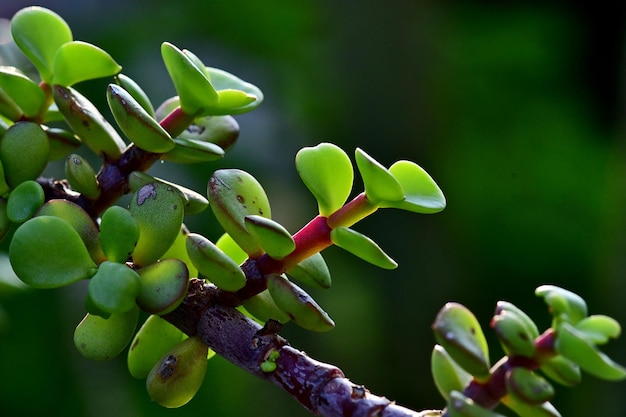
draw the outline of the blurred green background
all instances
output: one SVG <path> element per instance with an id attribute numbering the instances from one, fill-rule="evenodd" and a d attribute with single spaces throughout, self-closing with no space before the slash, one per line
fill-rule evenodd
<path id="1" fill-rule="evenodd" d="M 331 140 L 351 153 L 358 145 L 387 166 L 398 159 L 410 159 L 422 165 L 437 181 L 448 198 L 448 209 L 431 217 L 383 210 L 355 227 L 373 238 L 401 265 L 394 271 L 379 270 L 332 247 L 324 253 L 335 279 L 331 291 L 310 291 L 338 324 L 334 331 L 315 335 L 288 324 L 283 333 L 293 344 L 318 359 L 338 365 L 355 382 L 413 409 L 437 408 L 443 405 L 429 375 L 429 359 L 433 341 L 430 325 L 439 308 L 447 301 L 459 301 L 475 311 L 491 341 L 496 342 L 487 327 L 497 299 L 509 300 L 530 313 L 542 327 L 550 325 L 545 306 L 532 292 L 543 282 L 560 285 L 584 295 L 592 312 L 610 314 L 626 324 L 626 263 L 624 111 L 625 6 L 621 3 L 583 6 L 561 1 L 496 2 L 492 1 L 287 1 L 50 0 L 37 2 L 60 13 L 72 27 L 76 39 L 89 41 L 108 50 L 130 76 L 139 81 L 156 104 L 175 93 L 160 59 L 160 43 L 165 40 L 193 51 L 208 64 L 234 73 L 262 88 L 267 100 L 257 111 L 238 117 L 242 132 L 238 146 L 221 162 L 182 167 L 165 164 L 152 171 L 202 191 L 211 172 L 220 167 L 238 167 L 253 173 L 264 185 L 272 203 L 273 217 L 294 232 L 316 214 L 316 205 L 296 175 L 292 159 L 299 148 Z M 283 392 L 219 359 L 211 360 L 202 390 L 190 404 L 178 410 L 165 410 L 149 402 L 143 382 L 129 377 L 123 356 L 109 363 L 86 362 L 74 349 L 71 333 L 84 314 L 84 288 L 77 286 L 65 290 L 0 292 L 0 301 L 6 321 L 0 332 L 0 417 L 61 416 L 305 416 L 309 414 Z M 553 404 L 567 417 L 588 416 L 621 417 L 626 415 L 625 383 L 607 383 L 586 375 L 580 388 L 559 388 Z M 209 212 L 185 220 L 191 229 L 216 239 L 221 233 Z M 106 80 L 86 83 L 78 87 L 103 106 Z M 618 339 L 604 350 L 617 360 L 626 364 L 626 341 Z M 9 18 L 29 1 L 2 0 L 0 17 Z M 494 342 L 491 355 L 495 361 L 503 353 Z"/>

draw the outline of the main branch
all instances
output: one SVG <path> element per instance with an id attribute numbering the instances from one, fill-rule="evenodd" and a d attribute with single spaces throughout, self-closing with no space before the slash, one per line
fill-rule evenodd
<path id="1" fill-rule="evenodd" d="M 277 334 L 272 325 L 267 325 L 263 327 L 234 308 L 215 303 L 220 297 L 218 288 L 199 280 L 192 280 L 187 298 L 178 309 L 163 317 L 190 335 L 197 335 L 214 351 L 240 368 L 262 379 L 270 381 L 288 393 L 314 415 L 320 415 L 328 417 L 376 416 L 385 417 L 429 417 L 440 416 L 441 412 L 436 410 L 414 411 L 398 405 L 384 397 L 372 394 L 364 387 L 353 383 L 345 377 L 344 373 L 336 366 L 320 362 L 310 357 L 303 352 L 290 346 L 286 340 Z M 262 369 L 261 364 L 267 361 L 269 357 L 274 357 L 276 366 L 273 371 L 267 372 Z"/>

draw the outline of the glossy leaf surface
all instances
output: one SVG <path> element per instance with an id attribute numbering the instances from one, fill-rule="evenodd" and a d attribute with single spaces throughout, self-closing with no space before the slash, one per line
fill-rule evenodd
<path id="1" fill-rule="evenodd" d="M 330 288 L 332 283 L 330 271 L 322 255 L 318 252 L 286 271 L 287 275 L 300 283 L 324 289 Z"/>
<path id="2" fill-rule="evenodd" d="M 576 363 L 560 355 L 559 355 L 546 360 L 542 361 L 540 369 L 546 376 L 562 385 L 570 387 L 578 385 L 582 379 L 580 368 Z"/>
<path id="3" fill-rule="evenodd" d="M 584 334 L 585 338 L 590 340 L 593 344 L 603 344 L 607 343 L 609 339 L 619 337 L 621 333 L 621 327 L 619 323 L 611 317 L 603 315 L 591 315 L 578 322 L 575 326 L 577 330 Z"/>
<path id="4" fill-rule="evenodd" d="M 57 14 L 48 9 L 34 6 L 22 9 L 15 14 L 11 20 L 11 31 L 13 39 L 22 52 L 28 57 L 38 70 L 43 80 L 49 83 L 52 78 L 54 57 L 58 49 L 66 43 L 73 40 L 71 30 L 65 21 Z"/>
<path id="5" fill-rule="evenodd" d="M 168 72 L 178 93 L 182 110 L 189 115 L 197 115 L 203 108 L 213 106 L 219 101 L 218 95 L 205 72 L 199 68 L 189 56 L 175 46 L 167 42 L 163 42 L 161 49 L 162 57 Z"/>
<path id="6" fill-rule="evenodd" d="M 155 117 L 155 110 L 150 100 L 144 90 L 132 79 L 124 74 L 120 73 L 115 76 L 116 83 L 129 93 L 134 99 L 150 116 Z"/>
<path id="7" fill-rule="evenodd" d="M 386 254 L 382 250 L 375 242 L 366 236 L 347 227 L 339 227 L 331 230 L 331 239 L 334 244 L 362 259 L 384 269 L 393 269 L 398 266 L 396 262 Z"/>
<path id="8" fill-rule="evenodd" d="M 30 180 L 20 183 L 9 195 L 6 209 L 8 218 L 15 223 L 22 223 L 32 217 L 39 208 L 43 205 L 45 196 L 42 188 L 37 182 Z"/>
<path id="9" fill-rule="evenodd" d="M 515 367 L 507 371 L 506 378 L 506 382 L 507 390 L 512 393 L 518 398 L 529 404 L 539 405 L 552 399 L 554 395 L 554 390 L 551 384 L 542 377 L 531 371 L 526 368 L 520 367 Z"/>
<path id="10" fill-rule="evenodd" d="M 16 231 L 11 241 L 9 252 L 11 264 L 19 278 L 25 283 L 36 288 L 52 288 L 64 286 L 92 276 L 96 271 L 96 267 L 79 235 L 72 226 L 60 218 L 49 216 L 39 216 L 31 219 L 22 224 Z"/>
<path id="11" fill-rule="evenodd" d="M 487 342 L 481 327 L 473 313 L 461 304 L 449 302 L 439 312 L 433 325 L 433 331 L 438 342 L 461 367 L 478 379 L 488 378 L 490 368 Z"/>
<path id="12" fill-rule="evenodd" d="M 107 259 L 113 262 L 124 263 L 128 260 L 136 245 L 139 237 L 139 226 L 134 218 L 128 210 L 119 206 L 111 206 L 103 213 L 100 223 L 100 241 L 102 249 Z"/>
<path id="13" fill-rule="evenodd" d="M 137 270 L 140 278 L 141 287 L 137 296 L 137 304 L 142 310 L 151 314 L 164 315 L 174 310 L 183 300 L 187 293 L 189 281 L 189 272 L 184 262 L 178 259 L 164 259 L 160 261 L 146 266 Z"/>
<path id="14" fill-rule="evenodd" d="M 19 107 L 26 117 L 32 118 L 38 115 L 41 110 L 45 100 L 45 95 L 43 91 L 36 83 L 14 67 L 8 67 L 0 66 L 0 87 L 15 103 Z"/>
<path id="15" fill-rule="evenodd" d="M 457 391 L 462 392 L 472 379 L 472 376 L 458 365 L 441 345 L 435 345 L 431 355 L 431 370 L 435 384 L 440 394 L 448 401 L 451 391 Z"/>
<path id="16" fill-rule="evenodd" d="M 218 68 L 206 67 L 206 72 L 210 75 L 211 82 L 220 95 L 220 101 L 224 100 L 228 97 L 222 91 L 233 90 L 243 92 L 248 97 L 236 102 L 230 100 L 218 104 L 217 108 L 208 109 L 208 114 L 215 115 L 232 115 L 244 113 L 252 110 L 259 106 L 262 102 L 264 97 L 262 91 L 256 86 L 239 78 L 232 74 Z M 240 93 L 239 96 L 243 97 Z"/>
<path id="17" fill-rule="evenodd" d="M 82 194 L 89 199 L 97 199 L 100 195 L 100 189 L 96 177 L 95 171 L 89 162 L 81 156 L 76 154 L 71 154 L 66 158 L 65 169 L 66 178 L 74 190 Z"/>
<path id="18" fill-rule="evenodd" d="M 131 94 L 118 85 L 110 84 L 107 89 L 107 101 L 114 117 L 118 125 L 125 135 L 140 148 L 149 152 L 160 153 L 168 152 L 174 148 L 175 144 L 168 132 L 164 130 L 154 118 L 135 100 Z"/>
<path id="19" fill-rule="evenodd" d="M 556 325 L 563 321 L 575 324 L 587 316 L 587 306 L 585 301 L 578 295 L 565 289 L 552 285 L 542 285 L 536 289 L 535 294 L 540 297 L 542 297 L 550 309 L 550 313 L 553 315 Z"/>
<path id="20" fill-rule="evenodd" d="M 12 189 L 24 181 L 36 179 L 42 173 L 48 162 L 49 148 L 49 142 L 47 136 L 43 130 L 38 124 L 31 122 L 19 122 L 12 125 L 5 133 L 0 142 L 0 158 L 4 171 L 4 175 L 7 183 Z"/>
<path id="21" fill-rule="evenodd" d="M 121 66 L 106 52 L 100 48 L 92 44 L 80 41 L 72 41 L 64 44 L 58 49 L 54 57 L 53 64 L 53 83 L 67 87 L 83 81 L 111 76 L 116 74 L 121 70 Z"/>
<path id="22" fill-rule="evenodd" d="M 107 361 L 117 356 L 123 351 L 130 341 L 133 336 L 137 324 L 139 313 L 139 309 L 136 306 L 127 312 L 121 313 L 111 314 L 109 318 L 105 319 L 97 315 L 87 314 L 74 331 L 74 342 L 77 349 L 85 358 L 98 361 Z"/>
<path id="23" fill-rule="evenodd" d="M 403 160 L 395 163 L 389 168 L 389 172 L 391 173 L 401 186 L 404 193 L 404 199 L 399 201 L 387 201 L 381 202 L 380 206 L 395 208 L 412 212 L 429 214 L 438 212 L 444 209 L 446 205 L 446 200 L 441 190 L 429 174 L 418 165 L 412 162 Z"/>
<path id="24" fill-rule="evenodd" d="M 223 169 L 215 172 L 209 181 L 207 193 L 211 208 L 217 220 L 224 229 L 247 254 L 257 256 L 263 254 L 263 249 L 251 235 L 245 224 L 245 217 L 249 215 L 256 215 L 271 218 L 270 205 L 264 190 L 257 180 L 247 172 L 236 169 Z"/>
<path id="25" fill-rule="evenodd" d="M 136 307 L 135 300 L 141 287 L 140 281 L 138 273 L 124 264 L 106 261 L 99 266 L 96 274 L 90 279 L 88 289 L 88 294 L 86 303 L 89 313 L 99 315 L 105 318 L 109 317 L 112 313 L 124 313 Z"/>
<path id="26" fill-rule="evenodd" d="M 302 180 L 317 200 L 320 214 L 327 217 L 343 206 L 350 194 L 354 177 L 352 164 L 347 154 L 336 145 L 328 143 L 322 143 L 314 147 L 305 147 L 296 154 L 296 168 Z"/>
<path id="27" fill-rule="evenodd" d="M 186 246 L 188 255 L 191 261 L 201 274 L 216 285 L 221 288 L 228 291 L 236 291 L 240 289 L 245 285 L 246 279 L 245 275 L 239 266 L 233 260 L 210 241 L 202 235 L 191 233 L 187 237 Z"/>
<path id="28" fill-rule="evenodd" d="M 450 394 L 450 398 L 448 402 L 447 415 L 450 417 L 505 417 L 505 416 L 490 410 L 484 408 L 477 404 L 471 399 L 457 391 L 452 391 Z"/>
<path id="29" fill-rule="evenodd" d="M 300 288 L 283 277 L 276 274 L 270 274 L 268 277 L 268 290 L 277 306 L 288 315 L 291 320 L 299 326 L 312 331 L 326 331 L 331 330 L 334 326 L 334 322 L 322 308 L 317 304 L 313 298 Z"/>
<path id="30" fill-rule="evenodd" d="M 256 215 L 249 215 L 244 218 L 245 226 L 251 235 L 270 257 L 277 259 L 281 259 L 291 253 L 295 248 L 295 243 L 290 233 L 280 224 L 270 219 Z"/>
<path id="31" fill-rule="evenodd" d="M 404 199 L 404 193 L 400 184 L 390 172 L 377 161 L 362 150 L 357 148 L 355 154 L 355 159 L 365 187 L 365 193 L 369 201 L 375 204 L 381 201 L 399 201 Z"/>

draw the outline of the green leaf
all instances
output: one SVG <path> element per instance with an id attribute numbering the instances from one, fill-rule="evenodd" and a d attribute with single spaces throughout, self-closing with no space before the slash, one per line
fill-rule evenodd
<path id="1" fill-rule="evenodd" d="M 109 318 L 105 319 L 97 315 L 87 314 L 74 331 L 74 342 L 77 349 L 83 357 L 91 360 L 102 361 L 110 360 L 120 354 L 128 344 L 132 338 L 136 327 L 139 315 L 139 309 L 136 307 L 124 313 L 111 314 Z"/>
<path id="2" fill-rule="evenodd" d="M 163 42 L 161 49 L 162 57 L 179 96 L 181 108 L 185 113 L 192 115 L 198 114 L 203 108 L 215 105 L 219 99 L 218 95 L 209 78 L 196 64 L 189 56 L 175 46 L 167 42 Z"/>
<path id="3" fill-rule="evenodd" d="M 594 344 L 603 344 L 607 343 L 609 339 L 619 337 L 621 333 L 621 327 L 618 321 L 611 317 L 604 315 L 591 315 L 578 322 L 575 326 L 577 330 L 584 334 L 584 336 Z"/>
<path id="4" fill-rule="evenodd" d="M 498 302 L 496 313 L 492 319 L 491 326 L 496 333 L 507 355 L 524 356 L 530 358 L 534 357 L 535 351 L 535 346 L 534 342 L 538 334 L 536 327 L 525 314 L 510 303 Z"/>
<path id="5" fill-rule="evenodd" d="M 107 160 L 115 160 L 119 158 L 126 147 L 126 145 L 117 132 L 103 116 L 96 107 L 95 105 L 73 88 L 56 85 L 52 88 L 55 102 L 64 119 L 72 129 L 80 138 L 93 152 Z"/>
<path id="6" fill-rule="evenodd" d="M 251 256 L 259 256 L 264 252 L 262 247 L 257 242 L 248 230 L 245 224 L 245 217 L 249 215 L 259 215 L 271 219 L 271 211 L 268 199 L 260 183 L 251 175 L 244 171 L 236 169 L 222 169 L 215 172 L 210 179 L 207 192 L 210 206 L 217 220 L 224 229 L 243 250 Z"/>
<path id="7" fill-rule="evenodd" d="M 100 223 L 100 241 L 102 249 L 107 259 L 113 262 L 124 263 L 128 260 L 136 245 L 139 238 L 139 227 L 137 222 L 128 210 L 119 206 L 111 206 L 103 213 Z"/>
<path id="8" fill-rule="evenodd" d="M 356 163 L 364 183 L 365 189 L 365 193 L 369 201 L 375 204 L 384 201 L 399 201 L 404 199 L 404 193 L 399 183 L 391 173 L 378 162 L 362 150 L 357 147 L 355 155 Z"/>
<path id="9" fill-rule="evenodd" d="M 318 252 L 304 260 L 285 272 L 291 278 L 301 283 L 320 288 L 326 289 L 331 287 L 331 276 L 327 265 L 321 254 Z"/>
<path id="10" fill-rule="evenodd" d="M 52 78 L 54 57 L 60 47 L 66 43 L 72 41 L 72 33 L 66 22 L 57 14 L 47 9 L 35 6 L 22 9 L 15 14 L 11 21 L 11 31 L 13 39 L 22 52 L 31 60 L 40 74 L 43 81 L 49 84 Z"/>
<path id="11" fill-rule="evenodd" d="M 178 259 L 164 259 L 160 261 L 139 269 L 137 272 L 139 274 L 141 285 L 136 301 L 138 306 L 144 311 L 151 314 L 165 315 L 177 308 L 186 296 L 189 283 L 189 273 L 188 269 L 183 261 Z"/>
<path id="12" fill-rule="evenodd" d="M 184 336 L 183 332 L 167 321 L 156 315 L 150 315 L 138 331 L 130 345 L 127 358 L 128 369 L 133 377 L 138 378 L 145 378 L 153 367 L 166 353 L 183 340 Z"/>
<path id="13" fill-rule="evenodd" d="M 488 346 L 480 324 L 470 310 L 458 303 L 448 302 L 439 312 L 432 327 L 437 341 L 461 367 L 478 379 L 482 380 L 488 378 L 490 365 L 489 360 Z"/>
<path id="14" fill-rule="evenodd" d="M 264 97 L 262 91 L 256 86 L 239 78 L 232 74 L 220 69 L 210 67 L 206 67 L 206 71 L 209 75 L 212 84 L 218 92 L 220 101 L 216 107 L 208 110 L 208 114 L 215 115 L 233 115 L 248 112 L 258 107 L 263 101 Z M 245 96 L 240 93 L 236 93 L 238 100 L 234 101 L 233 93 L 222 93 L 222 91 L 230 91 L 241 91 Z"/>
<path id="15" fill-rule="evenodd" d="M 264 323 L 271 319 L 275 320 L 281 323 L 285 323 L 290 321 L 289 315 L 279 308 L 276 304 L 268 290 L 267 289 L 243 301 L 243 306 L 248 313 L 258 320 Z"/>
<path id="16" fill-rule="evenodd" d="M 59 48 L 54 57 L 53 66 L 53 83 L 67 87 L 83 81 L 116 75 L 121 70 L 121 66 L 106 52 L 100 48 L 92 44 L 80 41 L 73 41 L 64 44 Z"/>
<path id="17" fill-rule="evenodd" d="M 387 201 L 381 202 L 380 206 L 400 209 L 412 212 L 429 214 L 438 212 L 444 209 L 446 205 L 446 200 L 441 190 L 429 174 L 419 166 L 412 162 L 403 160 L 395 163 L 388 170 L 400 184 L 404 193 L 404 199 L 400 201 Z"/>
<path id="18" fill-rule="evenodd" d="M 21 183 L 10 193 L 7 204 L 7 215 L 10 220 L 15 223 L 22 223 L 32 217 L 39 208 L 43 205 L 45 196 L 42 187 L 35 181 L 29 180 Z"/>
<path id="19" fill-rule="evenodd" d="M 0 121 L 2 125 L 2 130 L 8 129 L 6 123 L 3 118 L 15 122 L 22 119 L 23 115 L 22 111 L 12 98 L 2 89 L 0 87 Z"/>
<path id="20" fill-rule="evenodd" d="M 49 150 L 49 141 L 44 131 L 38 124 L 31 122 L 18 122 L 9 128 L 0 141 L 0 158 L 4 171 L 6 181 L 10 187 L 14 188 L 24 181 L 36 179 L 42 173 L 48 162 Z"/>
<path id="21" fill-rule="evenodd" d="M 99 315 L 106 318 L 115 313 L 125 313 L 136 307 L 135 300 L 141 287 L 140 280 L 138 273 L 124 264 L 108 261 L 104 261 L 98 268 L 98 272 L 89 280 L 88 293 L 86 303 L 89 313 Z"/>
<path id="22" fill-rule="evenodd" d="M 214 160 L 221 159 L 224 155 L 224 150 L 217 145 L 209 142 L 179 138 L 172 139 L 176 146 L 172 150 L 162 155 L 161 159 L 178 163 L 194 163 L 216 161 Z"/>
<path id="23" fill-rule="evenodd" d="M 33 118 L 37 116 L 42 109 L 45 101 L 45 94 L 38 84 L 33 81 L 16 68 L 12 67 L 6 67 L 2 66 L 0 69 L 0 87 L 15 103 L 19 107 L 26 117 Z"/>
<path id="24" fill-rule="evenodd" d="M 441 345 L 435 345 L 431 355 L 431 370 L 436 387 L 444 399 L 449 400 L 451 391 L 456 391 L 462 392 L 472 379 L 472 376 L 458 365 Z"/>
<path id="25" fill-rule="evenodd" d="M 348 155 L 336 145 L 328 143 L 322 143 L 314 147 L 306 147 L 297 152 L 295 160 L 296 168 L 302 180 L 317 200 L 320 214 L 327 217 L 343 206 L 351 192 L 354 175 L 353 168 Z"/>
<path id="26" fill-rule="evenodd" d="M 570 324 L 563 322 L 558 329 L 555 345 L 555 350 L 560 354 L 576 363 L 585 371 L 599 378 L 614 381 L 626 379 L 626 368 L 613 361 L 603 353 L 599 351 L 593 343 L 585 337 L 584 333 L 582 333 Z"/>
<path id="27" fill-rule="evenodd" d="M 334 322 L 328 315 L 315 301 L 312 297 L 299 287 L 278 274 L 270 274 L 268 277 L 268 289 L 272 298 L 278 307 L 289 316 L 292 321 L 301 327 L 308 330 L 321 332 L 331 330 L 334 326 Z"/>
<path id="28" fill-rule="evenodd" d="M 187 237 L 186 247 L 189 257 L 194 265 L 202 275 L 219 287 L 227 291 L 236 291 L 242 288 L 246 284 L 246 279 L 245 275 L 239 266 L 229 257 L 210 241 L 201 235 L 193 233 L 189 233 Z"/>
<path id="29" fill-rule="evenodd" d="M 501 402 L 516 413 L 520 417 L 561 417 L 561 415 L 551 403 L 547 402 L 537 405 L 533 404 L 529 404 L 513 395 L 510 394 L 502 398 Z"/>
<path id="30" fill-rule="evenodd" d="M 554 389 L 551 384 L 542 377 L 536 374 L 532 371 L 523 367 L 515 367 L 508 370 L 505 377 L 507 390 L 518 398 L 529 404 L 539 405 L 552 399 L 554 395 Z"/>
<path id="31" fill-rule="evenodd" d="M 66 158 L 65 169 L 65 173 L 67 180 L 75 191 L 79 192 L 87 198 L 92 200 L 97 199 L 100 195 L 100 190 L 95 171 L 89 162 L 81 156 L 76 154 L 71 154 Z"/>
<path id="32" fill-rule="evenodd" d="M 135 192 L 144 185 L 154 182 L 158 182 L 171 187 L 178 192 L 184 203 L 184 214 L 187 215 L 195 214 L 201 212 L 208 207 L 209 203 L 207 199 L 200 194 L 192 190 L 177 184 L 158 178 L 153 177 L 140 171 L 133 171 L 129 177 L 129 183 L 131 191 Z"/>
<path id="33" fill-rule="evenodd" d="M 97 225 L 91 216 L 82 208 L 76 204 L 67 200 L 59 199 L 53 199 L 44 204 L 36 214 L 38 216 L 54 216 L 64 220 L 75 229 L 83 241 L 93 261 L 99 264 L 105 260 L 104 254 L 100 245 L 99 236 L 100 234 Z"/>
<path id="34" fill-rule="evenodd" d="M 248 257 L 247 253 L 236 243 L 228 233 L 224 233 L 217 241 L 215 244 L 218 248 L 228 255 L 233 261 L 239 265 L 241 265 Z"/>
<path id="35" fill-rule="evenodd" d="M 541 361 L 540 369 L 546 376 L 562 385 L 570 387 L 578 385 L 582 379 L 580 368 L 579 366 L 570 360 L 560 355 Z"/>
<path id="36" fill-rule="evenodd" d="M 129 209 L 132 215 L 138 223 L 140 232 L 138 241 L 132 255 L 134 264 L 141 266 L 145 266 L 155 262 L 162 257 L 174 242 L 180 232 L 184 215 L 184 202 L 178 191 L 174 187 L 155 181 L 139 188 L 132 196 Z"/>
<path id="37" fill-rule="evenodd" d="M 175 144 L 168 132 L 163 129 L 159 124 L 128 92 L 118 85 L 110 84 L 107 89 L 107 101 L 114 117 L 118 125 L 125 135 L 140 148 L 152 153 L 164 153 L 173 149 Z"/>
<path id="38" fill-rule="evenodd" d="M 73 151 L 81 145 L 80 139 L 71 131 L 58 128 L 52 128 L 45 126 L 43 126 L 45 132 L 49 140 L 50 148 L 48 159 L 49 161 L 53 161 L 65 158 Z"/>
<path id="39" fill-rule="evenodd" d="M 552 285 L 542 285 L 535 290 L 536 295 L 542 297 L 549 307 L 550 311 L 554 318 L 554 327 L 557 327 L 563 321 L 575 324 L 586 317 L 588 315 L 586 302 L 578 295 L 565 289 Z"/>
<path id="40" fill-rule="evenodd" d="M 375 242 L 366 236 L 351 229 L 346 227 L 339 227 L 332 230 L 330 234 L 331 239 L 334 244 L 362 259 L 384 269 L 393 269 L 398 266 L 396 262 L 386 254 L 382 250 Z"/>
<path id="41" fill-rule="evenodd" d="M 140 105 L 150 116 L 155 117 L 155 110 L 150 100 L 147 95 L 141 87 L 132 79 L 124 74 L 120 73 L 115 76 L 116 83 L 129 93 Z"/>
<path id="42" fill-rule="evenodd" d="M 291 253 L 295 248 L 295 243 L 290 233 L 280 224 L 270 219 L 256 215 L 249 215 L 244 218 L 244 222 L 247 229 L 269 256 L 275 259 L 281 259 Z"/>
<path id="43" fill-rule="evenodd" d="M 471 399 L 457 391 L 451 391 L 448 403 L 447 411 L 446 415 L 449 417 L 505 417 L 505 416 L 484 408 L 476 403 Z"/>
<path id="44" fill-rule="evenodd" d="M 27 284 L 36 288 L 54 288 L 64 286 L 92 276 L 96 271 L 96 267 L 79 235 L 72 226 L 60 218 L 49 216 L 39 216 L 31 219 L 22 224 L 16 231 L 11 241 L 9 252 L 11 263 L 18 277 Z"/>

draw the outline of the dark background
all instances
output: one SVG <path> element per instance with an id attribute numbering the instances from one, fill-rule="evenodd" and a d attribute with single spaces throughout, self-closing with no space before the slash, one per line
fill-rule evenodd
<path id="1" fill-rule="evenodd" d="M 257 111 L 238 117 L 242 131 L 238 145 L 223 161 L 180 168 L 167 163 L 153 171 L 202 192 L 213 169 L 237 166 L 255 175 L 264 185 L 272 203 L 273 217 L 294 232 L 316 214 L 316 204 L 294 172 L 293 157 L 299 148 L 331 140 L 351 153 L 358 145 L 387 166 L 400 158 L 418 162 L 434 177 L 446 195 L 449 207 L 440 214 L 426 216 L 383 210 L 354 227 L 374 239 L 401 265 L 394 271 L 381 271 L 333 247 L 324 252 L 334 278 L 331 291 L 310 291 L 336 321 L 336 330 L 315 335 L 288 324 L 282 333 L 311 356 L 339 365 L 353 381 L 414 409 L 438 408 L 444 405 L 430 378 L 429 359 L 433 341 L 430 325 L 439 308 L 447 301 L 460 301 L 475 312 L 491 341 L 494 362 L 502 353 L 487 326 L 497 299 L 509 300 L 530 313 L 542 327 L 550 326 L 544 303 L 532 293 L 542 283 L 558 284 L 585 296 L 591 312 L 609 314 L 626 324 L 625 212 L 624 105 L 625 10 L 623 4 L 576 6 L 569 2 L 421 1 L 176 1 L 40 1 L 66 18 L 76 38 L 105 48 L 157 103 L 175 93 L 160 58 L 160 43 L 166 40 L 196 53 L 207 65 L 223 68 L 261 87 L 267 99 Z M 0 335 L 0 416 L 251 416 L 305 416 L 309 414 L 279 389 L 247 375 L 219 358 L 211 360 L 201 392 L 184 408 L 169 411 L 151 403 L 142 382 L 129 376 L 123 356 L 107 364 L 85 361 L 74 349 L 71 333 L 84 314 L 82 287 L 63 290 L 0 292 L 0 301 L 6 317 Z M 564 416 L 626 416 L 625 383 L 607 383 L 585 374 L 580 388 L 558 388 L 553 402 Z M 191 229 L 214 239 L 221 234 L 209 212 L 185 220 Z M 103 106 L 105 80 L 77 86 Z M 603 349 L 619 362 L 626 363 L 626 342 L 620 339 Z M 9 18 L 28 2 L 3 0 L 0 17 Z"/>

